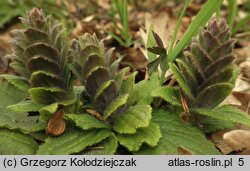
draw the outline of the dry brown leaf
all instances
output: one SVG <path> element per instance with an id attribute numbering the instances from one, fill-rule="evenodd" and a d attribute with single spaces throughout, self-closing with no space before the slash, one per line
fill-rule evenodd
<path id="1" fill-rule="evenodd" d="M 9 54 L 12 52 L 12 48 L 11 48 L 10 44 L 0 38 L 0 74 L 3 73 L 7 73 L 9 70 L 9 65 L 10 59 L 5 56 Z"/>
<path id="2" fill-rule="evenodd" d="M 173 16 L 172 16 L 171 12 L 164 10 L 160 10 L 160 11 L 154 14 L 145 13 L 145 29 L 144 31 L 141 27 L 139 32 L 144 42 L 144 47 L 139 47 L 139 48 L 145 57 L 148 58 L 147 55 L 147 50 L 145 49 L 147 41 L 147 37 L 149 33 L 149 29 L 151 25 L 153 26 L 154 30 L 154 32 L 158 34 L 162 41 L 163 41 L 164 47 L 168 47 L 171 41 L 176 25 L 178 18 Z M 179 40 L 184 33 L 191 21 L 191 19 L 187 17 L 184 16 L 181 23 L 178 33 L 177 32 L 176 42 Z M 161 71 L 158 67 L 158 71 L 161 76 Z M 165 76 L 166 78 L 169 74 L 167 72 Z"/>
<path id="3" fill-rule="evenodd" d="M 246 61 L 240 64 L 240 66 L 242 74 L 243 79 L 249 82 L 250 84 L 250 60 L 249 60 Z M 249 58 L 250 59 L 250 55 Z"/>
<path id="4" fill-rule="evenodd" d="M 223 135 L 223 138 L 226 144 L 231 148 L 236 151 L 239 151 L 245 149 L 250 150 L 250 131 L 244 130 L 233 130 L 233 131 L 226 133 Z"/>
<path id="5" fill-rule="evenodd" d="M 134 68 L 138 70 L 144 70 L 147 64 L 147 61 L 145 57 L 140 50 L 140 49 L 133 48 L 129 48 L 117 47 L 115 50 L 115 51 L 125 55 L 123 62 L 127 62 L 133 64 Z"/>
<path id="6" fill-rule="evenodd" d="M 50 135 L 58 136 L 62 134 L 65 130 L 66 125 L 65 121 L 63 117 L 64 116 L 64 112 L 61 110 L 59 110 L 55 112 L 50 118 L 47 124 L 46 131 L 47 134 L 52 134 Z"/>
<path id="7" fill-rule="evenodd" d="M 104 120 L 103 116 L 98 112 L 95 110 L 91 109 L 87 109 L 86 112 L 90 114 L 100 120 Z"/>
<path id="8" fill-rule="evenodd" d="M 211 137 L 212 141 L 216 146 L 223 154 L 228 154 L 234 151 L 233 150 L 233 149 L 228 146 L 225 142 L 223 138 L 223 134 L 224 136 L 225 132 L 228 132 L 228 129 L 227 131 L 225 130 L 223 131 L 219 131 L 215 133 L 213 133 Z"/>
<path id="9" fill-rule="evenodd" d="M 242 74 L 237 78 L 235 86 L 233 90 L 233 91 L 242 92 L 249 92 L 250 90 L 250 84 L 246 81 L 244 79 L 242 75 Z"/>
<path id="10" fill-rule="evenodd" d="M 236 154 L 240 155 L 250 155 L 250 150 L 243 150 L 243 151 Z"/>
<path id="11" fill-rule="evenodd" d="M 249 107 L 250 109 L 250 93 L 242 92 L 235 92 L 235 91 L 232 93 L 234 97 L 235 97 L 241 102 L 240 109 L 244 111 L 245 111 L 245 112 L 250 114 Z"/>
<path id="12" fill-rule="evenodd" d="M 241 106 L 241 102 L 235 97 L 231 94 L 227 97 L 226 98 L 222 103 L 222 105 L 227 104 L 233 105 L 234 106 L 238 106 L 236 107 Z"/>
<path id="13" fill-rule="evenodd" d="M 168 13 L 165 11 L 161 11 L 160 13 L 152 15 L 150 14 L 146 14 L 145 17 L 145 26 L 148 34 L 149 27 L 153 24 L 154 30 L 161 38 L 163 42 L 165 47 L 170 44 L 171 39 L 175 29 L 178 18 L 170 17 Z M 183 34 L 181 30 L 182 30 L 180 27 L 180 30 L 177 35 L 177 39 L 175 40 L 179 40 Z M 182 28 L 182 25 L 181 26 Z"/>
<path id="14" fill-rule="evenodd" d="M 99 5 L 100 6 L 105 9 L 108 10 L 110 7 L 110 3 L 111 5 L 110 0 L 97 0 L 97 2 Z"/>
<path id="15" fill-rule="evenodd" d="M 199 3 L 191 2 L 189 5 L 187 10 L 190 12 L 192 12 L 194 14 L 198 13 L 201 8 L 201 3 Z"/>
<path id="16" fill-rule="evenodd" d="M 169 45 L 173 34 L 175 29 L 178 18 L 175 18 L 171 16 L 165 11 L 162 11 L 155 14 L 151 14 L 147 13 L 145 15 L 145 31 L 142 29 L 140 29 L 140 34 L 145 44 L 146 44 L 147 40 L 147 34 L 148 36 L 150 26 L 153 25 L 154 31 L 155 32 L 157 33 L 162 40 L 165 47 Z M 180 39 L 184 32 L 183 26 L 186 25 L 187 25 L 187 20 L 184 16 L 184 18 L 178 32 L 176 40 L 178 41 Z M 142 50 L 144 54 L 146 54 L 145 50 Z"/>
<path id="17" fill-rule="evenodd" d="M 96 28 L 96 24 L 95 26 L 94 22 L 79 21 L 76 23 L 76 27 L 72 30 L 72 37 L 76 38 L 86 33 L 92 34 L 97 33 L 98 33 Z"/>
<path id="18" fill-rule="evenodd" d="M 243 47 L 241 48 L 236 48 L 234 51 L 234 53 L 236 57 L 235 63 L 239 64 L 240 63 L 244 62 L 247 58 L 249 56 L 249 52 L 247 51 L 249 51 L 248 47 Z"/>
<path id="19" fill-rule="evenodd" d="M 178 155 L 193 155 L 193 153 L 189 150 L 183 147 L 177 147 L 177 151 Z"/>

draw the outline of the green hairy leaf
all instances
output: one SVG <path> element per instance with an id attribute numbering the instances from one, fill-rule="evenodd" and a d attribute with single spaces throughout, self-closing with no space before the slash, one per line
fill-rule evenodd
<path id="1" fill-rule="evenodd" d="M 104 129 L 105 130 L 95 130 L 85 131 L 77 129 L 73 129 L 75 130 L 69 130 L 62 135 L 58 137 L 50 137 L 46 139 L 44 144 L 40 146 L 37 152 L 39 155 L 43 154 L 51 155 L 51 154 L 55 155 L 59 155 L 74 154 L 78 153 L 85 149 L 87 147 L 91 146 L 100 142 L 105 139 L 111 135 L 111 132 L 108 131 Z"/>
<path id="2" fill-rule="evenodd" d="M 0 77 L 5 79 L 6 80 L 11 84 L 12 84 L 18 88 L 19 89 L 25 91 L 27 91 L 29 87 L 29 84 L 26 79 L 18 76 L 5 74 L 1 74 L 3 75 L 0 75 Z"/>
<path id="3" fill-rule="evenodd" d="M 12 105 L 19 102 L 27 97 L 27 93 L 20 90 L 16 87 L 12 85 L 11 85 L 7 82 L 0 81 L 0 96 L 5 98 L 1 98 L 0 103 L 0 127 L 3 128 L 14 129 L 18 129 L 25 133 L 28 133 L 38 131 L 44 129 L 45 125 L 44 121 L 39 121 L 39 117 L 37 116 L 30 116 L 29 117 L 27 113 L 18 113 L 7 107 L 10 105 Z"/>
<path id="4" fill-rule="evenodd" d="M 21 132 L 12 131 L 5 129 L 0 129 L 0 137 L 1 135 L 0 144 L 0 154 L 3 155 L 31 155 L 35 154 L 38 147 L 38 145 L 30 136 L 20 133 Z"/>
<path id="5" fill-rule="evenodd" d="M 218 119 L 212 117 L 208 117 L 204 119 L 202 123 L 203 124 L 202 131 L 205 133 L 210 133 L 215 132 L 221 130 L 223 130 L 235 127 L 236 124 L 232 122 L 228 122 L 230 121 L 226 120 L 227 121 Z"/>
<path id="6" fill-rule="evenodd" d="M 155 91 L 161 87 L 160 84 L 160 80 L 157 73 L 153 73 L 155 74 L 152 74 L 149 80 L 144 80 L 136 84 L 133 93 L 132 91 L 131 100 L 132 102 L 130 103 L 134 103 L 135 102 L 139 104 L 149 104 L 153 101 L 153 97 L 152 95 L 153 91 Z"/>
<path id="7" fill-rule="evenodd" d="M 96 117 L 91 116 L 87 114 L 66 114 L 66 117 L 71 120 L 75 122 L 77 124 L 75 125 L 81 128 L 81 129 L 86 130 L 97 128 L 108 128 L 108 126 L 103 123 L 95 118 Z"/>
<path id="8" fill-rule="evenodd" d="M 128 98 L 128 94 L 125 94 L 125 95 L 117 97 L 106 109 L 104 112 L 104 117 L 105 119 L 113 113 L 120 107 L 126 104 Z"/>
<path id="9" fill-rule="evenodd" d="M 145 128 L 141 128 L 134 134 L 119 134 L 117 137 L 121 145 L 125 146 L 127 148 L 131 151 L 138 151 L 142 144 L 145 143 L 152 147 L 156 146 L 161 136 L 160 129 L 158 125 L 154 123 L 150 122 L 152 123 L 147 127 Z"/>
<path id="10" fill-rule="evenodd" d="M 42 107 L 43 109 L 44 105 L 39 103 L 34 102 L 30 100 L 25 100 L 27 101 L 22 101 L 16 104 L 15 104 L 8 106 L 8 108 L 13 110 L 17 112 L 34 112 L 39 111 Z"/>
<path id="11" fill-rule="evenodd" d="M 219 153 L 213 144 L 208 140 L 206 138 L 202 132 L 197 128 L 189 124 L 187 124 L 183 123 L 178 115 L 175 111 L 160 110 L 153 112 L 153 121 L 158 124 L 160 125 L 162 136 L 159 143 L 156 147 L 152 148 L 147 148 L 145 147 L 140 150 L 137 154 L 177 154 L 177 148 L 180 147 L 187 149 L 192 153 L 197 155 L 214 154 L 212 155 L 219 154 Z"/>
<path id="12" fill-rule="evenodd" d="M 91 147 L 92 148 L 88 148 L 81 153 L 81 154 L 86 155 L 111 155 L 115 154 L 116 150 L 118 146 L 118 142 L 116 137 L 113 135 L 109 136 L 109 137 L 105 139 L 101 142 L 96 145 Z"/>
<path id="13" fill-rule="evenodd" d="M 218 119 L 223 121 L 227 121 L 236 123 L 240 123 L 246 125 L 250 127 L 250 117 L 245 113 L 238 109 L 234 108 L 235 107 L 225 105 L 225 106 L 216 107 L 216 108 L 210 110 L 199 108 L 201 109 L 193 109 L 194 112 L 199 114 L 207 116 Z"/>
<path id="14" fill-rule="evenodd" d="M 163 87 L 152 92 L 152 96 L 157 97 L 159 97 L 163 99 L 167 102 L 173 105 L 177 106 L 181 106 L 180 91 L 177 87 L 169 87 L 165 86 L 167 87 Z"/>
<path id="15" fill-rule="evenodd" d="M 138 105 L 131 107 L 121 116 L 119 116 L 115 117 L 114 122 L 114 126 L 113 124 L 115 131 L 117 131 L 118 133 L 122 133 L 131 134 L 136 133 L 137 128 L 146 127 L 148 126 L 151 118 L 151 107 L 148 105 Z"/>
<path id="16" fill-rule="evenodd" d="M 53 103 L 51 104 L 43 107 L 39 110 L 40 116 L 40 118 L 47 121 L 50 116 L 57 111 L 59 104 L 57 103 Z"/>

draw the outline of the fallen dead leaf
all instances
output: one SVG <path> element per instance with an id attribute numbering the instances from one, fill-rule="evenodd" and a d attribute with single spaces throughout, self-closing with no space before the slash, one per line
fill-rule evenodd
<path id="1" fill-rule="evenodd" d="M 234 53 L 236 57 L 235 63 L 238 64 L 242 63 L 242 62 L 246 61 L 247 57 L 248 59 L 249 53 L 249 48 L 247 47 L 243 47 L 241 48 L 236 48 L 234 49 Z"/>
<path id="2" fill-rule="evenodd" d="M 146 59 L 140 50 L 135 48 L 121 48 L 123 47 L 119 48 L 119 47 L 115 49 L 115 51 L 120 53 L 122 54 L 126 54 L 126 56 L 124 56 L 124 58 L 123 62 L 127 62 L 133 64 L 134 68 L 137 70 L 144 70 L 147 64 L 147 60 Z"/>
<path id="3" fill-rule="evenodd" d="M 11 47 L 9 43 L 5 43 L 7 42 L 0 39 L 0 73 L 3 73 L 8 72 L 9 66 L 9 64 L 10 60 L 4 56 L 6 56 L 6 55 L 11 53 L 12 49 L 11 51 Z"/>
<path id="4" fill-rule="evenodd" d="M 227 145 L 231 148 L 236 151 L 239 151 L 245 149 L 250 150 L 250 131 L 244 130 L 234 130 L 224 134 L 223 137 L 224 140 Z"/>
<path id="5" fill-rule="evenodd" d="M 146 33 L 148 33 L 148 31 L 151 25 L 153 25 L 154 29 L 155 32 L 159 35 L 162 40 L 165 47 L 170 44 L 171 39 L 175 29 L 178 18 L 173 17 L 168 15 L 170 14 L 165 11 L 160 11 L 162 12 L 158 13 L 152 15 L 148 13 L 145 16 L 145 23 Z M 184 32 L 183 26 L 186 25 L 186 21 L 187 23 L 186 19 L 182 21 L 185 22 L 185 24 L 181 24 L 181 25 L 178 32 L 176 40 L 178 41 L 180 39 Z M 145 42 L 148 40 L 144 40 Z"/>
<path id="6" fill-rule="evenodd" d="M 245 80 L 244 79 L 241 73 L 240 76 L 237 78 L 235 86 L 233 90 L 233 91 L 242 92 L 249 92 L 250 90 L 250 84 Z"/>
<path id="7" fill-rule="evenodd" d="M 193 153 L 189 150 L 183 147 L 177 147 L 177 151 L 178 155 L 193 155 Z"/>
<path id="8" fill-rule="evenodd" d="M 241 102 L 235 97 L 231 94 L 227 97 L 226 98 L 222 103 L 221 105 L 224 105 L 229 104 L 234 106 L 238 106 L 236 107 L 241 106 Z"/>
<path id="9" fill-rule="evenodd" d="M 62 134 L 65 130 L 66 124 L 64 117 L 63 119 L 64 113 L 62 110 L 59 110 L 55 112 L 50 118 L 47 124 L 46 131 L 47 134 L 50 134 L 54 136 L 58 136 Z"/>
<path id="10" fill-rule="evenodd" d="M 103 116 L 98 112 L 95 110 L 91 109 L 87 109 L 86 112 L 90 114 L 100 120 L 104 120 Z"/>
<path id="11" fill-rule="evenodd" d="M 192 12 L 193 15 L 197 14 L 199 11 L 201 7 L 201 4 L 199 3 L 191 2 L 189 5 L 187 10 L 189 11 L 187 12 Z"/>
<path id="12" fill-rule="evenodd" d="M 232 93 L 234 97 L 235 97 L 241 102 L 240 109 L 244 111 L 249 114 L 250 114 L 250 110 L 249 112 L 250 106 L 250 93 L 242 92 L 235 92 L 235 91 Z"/>
<path id="13" fill-rule="evenodd" d="M 248 61 L 247 59 L 245 62 L 244 62 L 240 64 L 240 66 L 242 74 L 243 79 L 249 82 L 250 84 L 250 56 Z"/>
<path id="14" fill-rule="evenodd" d="M 223 130 L 225 131 L 219 131 L 215 133 L 213 133 L 211 137 L 212 141 L 216 146 L 222 153 L 223 154 L 228 154 L 234 151 L 230 146 L 228 146 L 223 138 L 223 134 L 224 136 L 225 132 L 228 132 L 228 130 Z"/>
<path id="15" fill-rule="evenodd" d="M 242 152 L 238 153 L 238 155 L 250 155 L 250 150 L 243 150 Z"/>
<path id="16" fill-rule="evenodd" d="M 144 31 L 141 27 L 140 32 L 140 34 L 144 42 L 145 45 L 147 41 L 147 34 L 148 36 L 150 26 L 153 25 L 154 30 L 155 34 L 156 32 L 162 40 L 165 47 L 169 45 L 173 34 L 175 29 L 178 18 L 173 17 L 169 15 L 170 14 L 165 11 L 162 11 L 155 14 L 151 14 L 147 13 L 145 15 L 145 29 Z M 184 18 L 178 32 L 176 40 L 178 41 L 180 39 L 184 32 L 186 28 L 184 29 L 183 30 L 183 26 L 187 25 L 187 21 L 188 22 L 186 17 L 184 17 Z M 146 57 L 147 57 L 146 53 L 146 49 L 141 48 L 142 51 L 145 56 Z"/>

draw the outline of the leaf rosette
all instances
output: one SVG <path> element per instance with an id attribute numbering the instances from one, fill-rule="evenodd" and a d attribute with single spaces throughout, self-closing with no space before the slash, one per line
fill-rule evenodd
<path id="1" fill-rule="evenodd" d="M 86 111 L 92 110 L 96 114 L 85 112 L 89 114 L 76 114 L 68 115 L 69 118 L 75 122 L 78 126 L 87 128 L 84 125 L 79 123 L 83 122 L 84 115 L 94 118 L 108 127 L 113 132 L 116 137 L 118 142 L 132 152 L 139 150 L 142 144 L 146 143 L 151 146 L 156 146 L 161 136 L 159 126 L 151 121 L 151 114 L 152 110 L 150 104 L 139 104 L 131 99 L 134 89 L 134 85 L 136 73 L 132 73 L 125 79 L 128 74 L 128 68 L 125 68 L 118 72 L 118 68 L 120 59 L 111 62 L 112 51 L 105 53 L 105 49 L 102 41 L 99 41 L 95 35 L 85 34 L 82 38 L 73 42 L 72 45 L 73 49 L 72 54 L 74 61 L 71 67 L 76 76 L 80 79 L 85 88 L 84 97 L 86 97 L 90 100 L 91 105 L 86 107 Z"/>

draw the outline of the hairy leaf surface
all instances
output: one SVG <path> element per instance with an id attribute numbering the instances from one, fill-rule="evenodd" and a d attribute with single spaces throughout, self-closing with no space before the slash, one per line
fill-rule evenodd
<path id="1" fill-rule="evenodd" d="M 111 155 L 115 154 L 116 150 L 118 146 L 118 142 L 116 137 L 113 135 L 109 136 L 109 137 L 105 139 L 101 142 L 94 146 L 83 151 L 81 154 L 86 155 Z"/>
<path id="2" fill-rule="evenodd" d="M 38 147 L 38 145 L 34 139 L 28 135 L 26 135 L 22 133 L 5 129 L 0 129 L 0 145 L 0 155 L 31 155 L 35 154 Z"/>
<path id="3" fill-rule="evenodd" d="M 156 147 L 152 148 L 146 147 L 142 148 L 138 153 L 139 154 L 177 154 L 177 148 L 180 147 L 187 149 L 193 153 L 193 154 L 202 155 L 206 154 L 208 155 L 215 154 L 219 154 L 214 145 L 208 140 L 206 138 L 202 132 L 196 127 L 192 126 L 191 124 L 187 124 L 182 121 L 176 112 L 172 111 L 162 110 L 158 110 L 153 113 L 153 121 L 158 124 L 160 125 L 161 130 L 162 134 L 162 138 L 160 139 L 159 143 Z"/>
<path id="4" fill-rule="evenodd" d="M 250 127 L 250 116 L 238 109 L 237 109 L 234 107 L 226 105 L 222 106 L 220 106 L 210 110 L 206 109 L 201 109 L 203 108 L 198 109 L 194 109 L 193 111 L 199 114 L 212 117 L 213 118 L 218 119 L 224 121 L 228 121 L 230 124 L 230 122 L 239 123 L 246 125 Z"/>
<path id="5" fill-rule="evenodd" d="M 39 123 L 38 120 L 39 118 L 36 116 L 28 116 L 27 117 L 28 113 L 22 113 L 16 112 L 6 107 L 8 106 L 19 102 L 27 97 L 27 92 L 24 92 L 13 86 L 5 82 L 0 81 L 0 97 L 5 97 L 0 99 L 0 127 L 2 127 L 12 129 L 18 129 L 26 133 L 28 133 L 38 131 L 44 129 L 45 125 L 45 123 L 41 121 Z"/>
<path id="6" fill-rule="evenodd" d="M 92 116 L 88 114 L 66 114 L 66 117 L 74 122 L 75 122 L 76 126 L 80 127 L 81 129 L 86 130 L 97 128 L 108 128 L 108 126 L 104 124 L 104 123 Z"/>
<path id="7" fill-rule="evenodd" d="M 127 148 L 131 151 L 138 151 L 143 143 L 145 143 L 152 147 L 156 146 L 160 139 L 161 135 L 160 129 L 158 125 L 152 122 L 151 122 L 149 126 L 147 127 L 138 129 L 135 134 L 118 134 L 117 137 L 119 141 L 119 143 Z"/>
<path id="8" fill-rule="evenodd" d="M 137 128 L 146 127 L 148 126 L 151 118 L 151 113 L 152 109 L 151 109 L 150 105 L 137 105 L 132 107 L 131 107 L 122 115 L 117 115 L 114 119 L 114 124 L 113 126 L 115 131 L 119 132 L 120 133 L 132 134 L 136 132 L 137 130 Z"/>
<path id="9" fill-rule="evenodd" d="M 63 135 L 62 135 L 58 137 L 50 137 L 46 139 L 44 144 L 40 146 L 39 147 L 37 154 L 43 154 L 52 155 L 50 154 L 56 155 L 60 155 L 75 154 L 80 152 L 86 148 L 87 147 L 91 146 L 100 142 L 105 139 L 111 135 L 111 132 L 107 130 L 101 129 L 103 130 L 95 130 L 85 131 L 78 129 L 71 130 L 73 129 L 66 131 Z"/>

